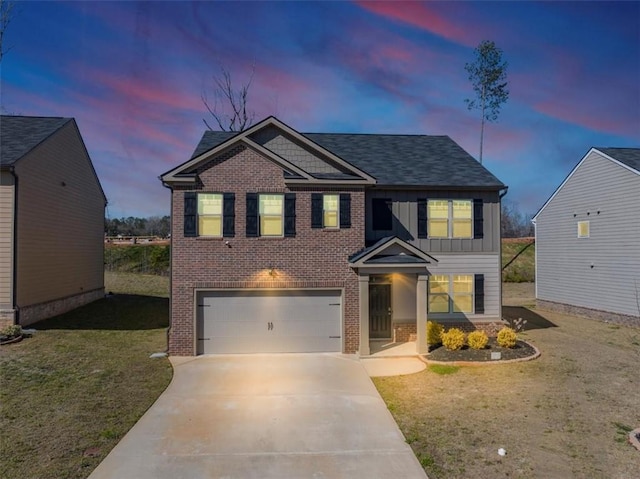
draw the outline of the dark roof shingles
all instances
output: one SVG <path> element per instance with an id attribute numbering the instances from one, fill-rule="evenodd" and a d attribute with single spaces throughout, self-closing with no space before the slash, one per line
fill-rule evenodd
<path id="1" fill-rule="evenodd" d="M 352 165 L 374 177 L 378 185 L 391 186 L 406 186 L 503 188 L 504 184 L 499 180 L 448 136 L 405 135 L 316 133 L 303 133 L 304 136 Z M 194 158 L 235 136 L 237 132 L 206 131 L 191 158 Z"/>
<path id="2" fill-rule="evenodd" d="M 71 118 L 14 116 L 2 115 L 0 118 L 0 163 L 3 167 L 12 165 L 56 131 L 68 122 L 72 120 Z"/>
<path id="3" fill-rule="evenodd" d="M 637 171 L 640 172 L 640 148 L 597 148 L 596 149 L 616 160 Z"/>

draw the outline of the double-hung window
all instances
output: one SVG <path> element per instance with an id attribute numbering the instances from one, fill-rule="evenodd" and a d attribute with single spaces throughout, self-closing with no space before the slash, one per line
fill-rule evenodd
<path id="1" fill-rule="evenodd" d="M 259 225 L 260 236 L 283 236 L 284 232 L 283 222 L 284 202 L 284 198 L 282 194 L 259 194 Z"/>
<path id="2" fill-rule="evenodd" d="M 474 275 L 462 275 L 454 274 L 452 275 L 434 275 L 429 278 L 428 299 L 428 309 L 430 313 L 474 313 Z"/>
<path id="3" fill-rule="evenodd" d="M 223 194 L 198 193 L 197 198 L 198 232 L 198 236 L 217 237 L 222 237 L 223 231 Z"/>
<path id="4" fill-rule="evenodd" d="M 434 199 L 427 202 L 428 233 L 428 237 L 433 238 L 473 238 L 473 202 L 470 200 L 448 200 Z"/>
<path id="5" fill-rule="evenodd" d="M 335 194 L 323 194 L 323 228 L 339 228 L 339 195 Z"/>

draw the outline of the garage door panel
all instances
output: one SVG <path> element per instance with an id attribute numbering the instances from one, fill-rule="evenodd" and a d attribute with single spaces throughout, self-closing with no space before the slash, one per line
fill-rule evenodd
<path id="1" fill-rule="evenodd" d="M 198 353 L 216 353 L 337 352 L 341 351 L 342 307 L 341 292 L 336 290 L 262 290 L 260 291 L 227 291 L 201 292 L 198 297 Z"/>

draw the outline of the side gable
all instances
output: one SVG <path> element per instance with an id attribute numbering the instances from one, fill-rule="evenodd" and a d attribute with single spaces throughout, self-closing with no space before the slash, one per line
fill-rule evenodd
<path id="1" fill-rule="evenodd" d="M 636 160 L 640 168 L 640 149 L 596 148 L 592 147 L 567 176 L 560 185 L 532 218 L 534 224 L 538 217 L 547 206 L 558 194 L 584 163 L 588 159 L 594 154 L 601 158 L 604 161 L 609 161 L 635 174 L 640 175 L 640 169 L 634 167 Z M 620 153 L 620 150 L 625 150 L 624 155 L 625 161 L 620 161 L 610 155 Z"/>
<path id="2" fill-rule="evenodd" d="M 74 120 L 69 118 L 53 117 L 34 117 L 2 115 L 0 118 L 0 165 L 3 167 L 11 166 L 69 122 Z"/>
<path id="3" fill-rule="evenodd" d="M 376 181 L 365 172 L 356 168 L 327 150 L 321 147 L 273 117 L 269 117 L 250 128 L 233 136 L 207 150 L 199 146 L 196 150 L 196 156 L 179 166 L 161 175 L 161 179 L 165 184 L 182 183 L 192 183 L 196 181 L 195 172 L 199 165 L 230 148 L 241 144 L 259 153 L 282 168 L 287 183 L 304 184 L 372 184 Z M 200 144 L 208 141 L 206 132 Z"/>

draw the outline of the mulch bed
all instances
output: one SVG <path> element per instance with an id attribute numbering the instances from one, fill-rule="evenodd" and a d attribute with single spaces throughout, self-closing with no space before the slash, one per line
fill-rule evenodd
<path id="1" fill-rule="evenodd" d="M 482 350 L 476 350 L 465 346 L 462 350 L 450 351 L 443 346 L 438 346 L 430 350 L 429 354 L 424 357 L 428 360 L 448 362 L 453 361 L 477 361 L 498 362 L 491 359 L 491 352 L 501 352 L 501 361 L 527 358 L 533 356 L 537 353 L 536 349 L 524 341 L 517 341 L 515 347 L 511 349 L 499 346 L 494 338 L 490 338 L 487 347 Z"/>

